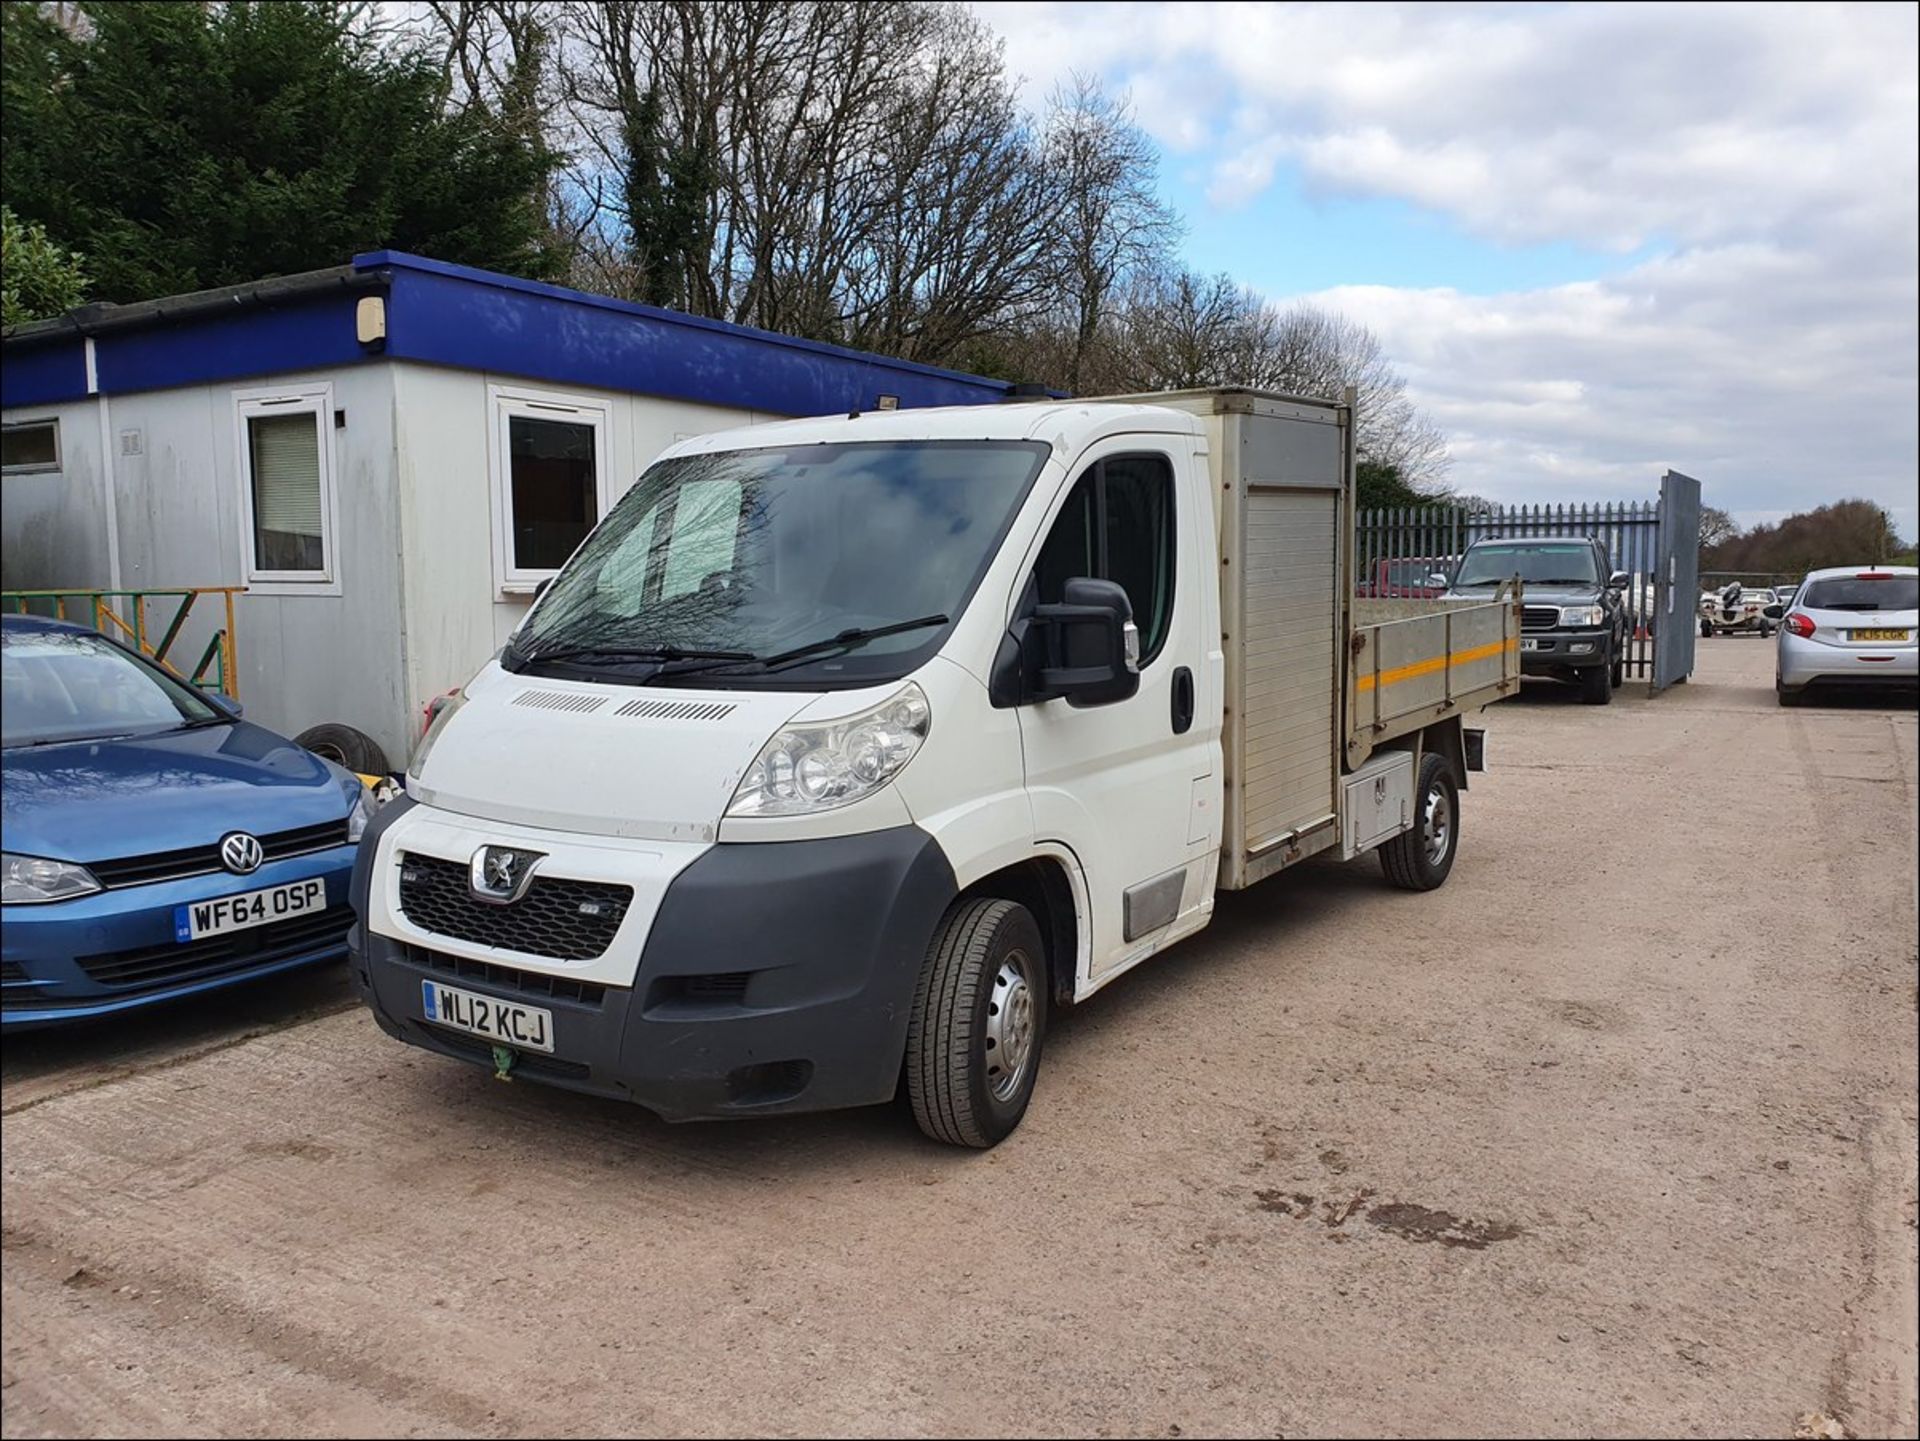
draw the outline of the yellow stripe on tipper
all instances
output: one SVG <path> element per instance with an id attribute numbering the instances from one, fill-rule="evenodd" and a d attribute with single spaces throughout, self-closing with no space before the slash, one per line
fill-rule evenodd
<path id="1" fill-rule="evenodd" d="M 1363 692 L 1373 689 L 1376 685 L 1386 686 L 1436 672 L 1449 667 L 1449 656 L 1439 656 L 1395 668 L 1375 675 L 1363 674 L 1356 678 L 1356 690 Z M 1505 651 L 1518 649 L 1517 638 L 1489 643 L 1453 654 L 1450 662 L 1456 666 L 1496 656 Z"/>

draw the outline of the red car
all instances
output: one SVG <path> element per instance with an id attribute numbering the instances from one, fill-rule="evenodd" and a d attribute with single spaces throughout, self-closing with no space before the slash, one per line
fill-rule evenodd
<path id="1" fill-rule="evenodd" d="M 1444 594 L 1448 586 L 1443 578 L 1439 584 L 1432 584 L 1433 577 L 1450 575 L 1453 562 L 1445 558 L 1398 558 L 1377 558 L 1372 576 L 1356 584 L 1355 595 L 1364 598 L 1432 599 Z"/>

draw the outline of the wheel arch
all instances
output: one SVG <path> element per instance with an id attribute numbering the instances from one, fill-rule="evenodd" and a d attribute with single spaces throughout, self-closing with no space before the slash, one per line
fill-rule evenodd
<path id="1" fill-rule="evenodd" d="M 1085 968 L 1090 938 L 1085 919 L 1084 885 L 1077 863 L 1069 856 L 1043 851 L 979 877 L 961 890 L 954 904 L 985 898 L 1012 900 L 1026 907 L 1033 915 L 1046 944 L 1050 999 L 1061 1007 L 1073 1003 L 1079 976 Z"/>

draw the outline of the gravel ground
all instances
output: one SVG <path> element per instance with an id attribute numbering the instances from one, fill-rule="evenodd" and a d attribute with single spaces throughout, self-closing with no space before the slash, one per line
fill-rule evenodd
<path id="1" fill-rule="evenodd" d="M 351 1004 L 339 972 L 102 1032 L 10 1040 L 4 1062 L 3 1417 L 6 1435 L 531 1434 L 1790 1435 L 1806 1412 L 1838 1417 L 1855 1435 L 1915 1434 L 1916 713 L 1882 702 L 1776 710 L 1769 645 L 1739 637 L 1704 642 L 1694 682 L 1654 702 L 1632 687 L 1605 711 L 1543 686 L 1489 712 L 1491 765 L 1466 799 L 1464 850 L 1448 886 L 1424 898 L 1386 889 L 1373 866 L 1307 866 L 1222 903 L 1218 924 L 1061 1020 L 1025 1127 L 992 1154 L 958 1154 L 921 1141 L 899 1108 L 777 1122 L 673 1129 L 638 1111 L 514 1083 L 392 1044 Z"/>

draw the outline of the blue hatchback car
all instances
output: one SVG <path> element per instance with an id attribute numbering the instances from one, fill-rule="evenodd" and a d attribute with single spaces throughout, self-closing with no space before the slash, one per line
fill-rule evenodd
<path id="1" fill-rule="evenodd" d="M 0 885 L 0 1027 L 10 1030 L 113 1013 L 343 956 L 351 919 L 348 884 L 357 843 L 371 806 L 360 779 L 239 716 L 237 705 L 202 693 L 90 629 L 31 617 L 0 617 L 0 777 L 4 846 Z"/>

